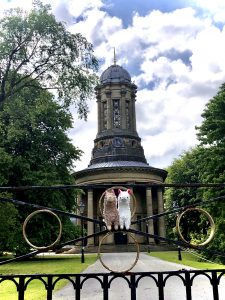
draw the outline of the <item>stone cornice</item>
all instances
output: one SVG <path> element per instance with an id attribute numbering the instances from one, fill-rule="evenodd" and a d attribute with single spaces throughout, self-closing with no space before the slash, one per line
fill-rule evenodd
<path id="1" fill-rule="evenodd" d="M 161 176 L 163 179 L 164 181 L 166 178 L 168 173 L 167 171 L 162 169 L 156 168 L 149 166 L 150 167 L 146 167 L 126 166 L 128 167 L 122 166 L 121 167 L 117 166 L 119 167 L 115 167 L 95 168 L 87 168 L 80 171 L 74 173 L 74 177 L 77 178 L 81 178 L 87 176 L 87 175 L 96 174 L 109 173 L 113 173 L 124 172 L 133 171 L 142 173 L 142 172 L 146 173 L 150 173 Z"/>
<path id="2" fill-rule="evenodd" d="M 119 82 L 121 83 L 116 82 L 104 83 L 102 83 L 100 84 L 95 87 L 95 91 L 97 92 L 102 88 L 108 86 L 114 86 L 123 85 L 131 88 L 135 90 L 137 90 L 137 86 L 133 83 L 132 82 L 130 83 L 123 81 Z"/>
<path id="3" fill-rule="evenodd" d="M 100 134 L 98 134 L 94 141 L 95 142 L 97 142 L 101 140 L 106 140 L 111 138 L 118 137 L 129 138 L 134 139 L 138 141 L 141 141 L 141 138 L 137 135 L 127 133 L 119 132 L 115 132 L 115 133 L 111 131 L 109 134 L 109 130 L 105 132 L 104 131 Z"/>

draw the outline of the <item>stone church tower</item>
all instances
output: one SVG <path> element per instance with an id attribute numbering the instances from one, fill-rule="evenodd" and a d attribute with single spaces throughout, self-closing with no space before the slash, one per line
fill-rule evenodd
<path id="1" fill-rule="evenodd" d="M 152 167 L 147 163 L 141 143 L 141 139 L 138 135 L 136 128 L 136 119 L 135 106 L 137 86 L 131 80 L 129 73 L 115 63 L 105 70 L 100 77 L 100 83 L 96 88 L 96 94 L 98 110 L 98 130 L 97 135 L 94 141 L 94 147 L 92 151 L 92 157 L 88 167 L 85 169 L 75 173 L 76 184 L 91 184 L 93 188 L 88 190 L 87 194 L 78 199 L 78 202 L 82 201 L 86 206 L 86 213 L 88 217 L 101 219 L 98 203 L 100 197 L 104 189 L 95 189 L 93 185 L 102 184 L 112 184 L 112 186 L 127 184 L 137 184 L 133 189 L 134 194 L 137 200 L 137 208 L 133 221 L 149 215 L 163 212 L 163 196 L 162 189 L 138 187 L 138 184 L 154 183 L 163 183 L 168 173 L 164 170 Z M 159 234 L 165 237 L 165 224 L 163 218 L 159 218 L 157 222 L 149 221 L 148 228 L 149 232 Z M 125 236 L 120 233 L 116 233 L 112 236 L 108 237 L 107 244 L 128 244 L 132 242 Z M 99 229 L 88 221 L 87 229 L 89 235 Z M 142 237 L 137 237 L 139 242 L 144 244 L 157 242 L 153 240 L 147 240 Z M 98 238 L 89 241 L 89 244 L 98 245 Z M 134 226 L 138 229 L 146 229 L 137 225 Z"/>

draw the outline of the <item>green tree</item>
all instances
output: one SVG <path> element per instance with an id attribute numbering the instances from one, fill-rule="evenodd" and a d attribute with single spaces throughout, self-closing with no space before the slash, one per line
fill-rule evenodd
<path id="1" fill-rule="evenodd" d="M 34 1 L 33 9 L 28 13 L 18 9 L 11 10 L 6 13 L 5 17 L 0 20 L 0 185 L 18 186 L 23 185 L 42 185 L 69 184 L 73 183 L 72 171 L 74 167 L 74 162 L 81 156 L 81 151 L 73 146 L 67 135 L 67 131 L 72 127 L 72 117 L 68 110 L 69 104 L 74 103 L 80 117 L 87 118 L 87 98 L 92 94 L 93 88 L 96 83 L 96 76 L 94 72 L 97 67 L 97 61 L 93 54 L 92 46 L 81 34 L 72 34 L 66 30 L 64 24 L 56 21 L 55 17 L 51 14 L 49 6 L 43 5 L 38 1 Z M 13 250 L 17 252 L 24 252 L 28 249 L 22 241 L 21 226 L 15 225 L 23 222 L 26 216 L 32 210 L 16 207 L 1 202 L 0 213 L 0 219 L 4 221 L 1 228 L 1 244 L 0 251 L 7 250 Z M 18 192 L 11 196 L 34 203 L 70 211 L 74 209 L 76 191 L 42 191 L 35 192 Z M 29 230 L 36 242 L 43 244 L 47 236 L 51 237 L 51 233 L 47 228 L 47 224 L 40 230 L 44 223 L 37 219 Z M 71 238 L 79 233 L 68 218 L 63 218 L 64 239 Z M 11 230 L 14 225 L 15 230 Z"/>
<path id="2" fill-rule="evenodd" d="M 20 225 L 18 220 L 19 220 L 18 212 L 16 208 L 12 204 L 8 203 L 0 203 L 0 214 L 1 218 L 0 227 L 0 252 L 1 256 L 4 251 L 10 251 L 14 250 L 18 246 L 16 241 L 16 237 L 19 233 L 19 227 Z M 6 196 L 1 194 L 0 194 L 0 196 Z"/>
<path id="3" fill-rule="evenodd" d="M 199 156 L 203 149 L 197 147 L 183 153 L 179 158 L 175 159 L 170 167 L 168 167 L 168 176 L 166 180 L 167 183 L 199 183 L 199 166 L 198 162 Z M 174 206 L 182 206 L 190 204 L 196 201 L 197 195 L 197 188 L 171 188 L 166 191 L 166 197 L 168 194 L 167 200 L 167 204 L 169 207 Z"/>
<path id="4" fill-rule="evenodd" d="M 97 61 L 93 54 L 92 45 L 80 34 L 72 34 L 66 30 L 64 24 L 57 22 L 53 14 L 50 13 L 50 7 L 42 4 L 38 1 L 34 1 L 35 3 L 31 12 L 27 13 L 19 9 L 15 9 L 8 12 L 4 18 L 0 20 L 0 103 L 15 96 L 20 91 L 26 87 L 33 87 L 43 89 L 50 89 L 55 91 L 59 100 L 61 100 L 67 106 L 73 102 L 77 108 L 79 116 L 87 118 L 87 104 L 86 100 L 91 94 L 96 83 L 96 77 L 94 73 L 97 66 Z M 34 83 L 37 79 L 41 83 L 38 86 Z"/>
<path id="5" fill-rule="evenodd" d="M 174 160 L 171 166 L 167 168 L 168 176 L 166 180 L 167 183 L 199 183 L 199 156 L 202 151 L 201 147 L 197 147 L 185 152 L 178 158 Z M 165 190 L 165 205 L 167 209 L 171 209 L 191 204 L 201 199 L 202 191 L 196 188 L 170 188 Z M 176 238 L 177 236 L 176 231 L 175 233 L 176 219 L 174 218 L 174 214 L 167 216 L 167 232 L 170 237 Z M 187 224 L 184 224 L 187 230 Z"/>
<path id="6" fill-rule="evenodd" d="M 0 112 L 0 149 L 1 153 L 0 164 L 1 167 L 0 174 L 1 183 L 8 186 L 41 185 L 71 184 L 75 181 L 71 175 L 75 160 L 80 159 L 81 151 L 72 144 L 67 135 L 68 129 L 72 127 L 72 116 L 67 110 L 55 102 L 53 96 L 45 90 L 34 87 L 25 87 L 17 93 L 17 95 L 5 101 Z M 31 191 L 14 193 L 15 198 L 42 205 L 70 211 L 74 209 L 76 191 L 71 190 L 65 191 L 48 191 L 42 190 L 37 192 Z M 50 227 L 39 218 L 34 222 L 34 226 L 29 230 L 30 235 L 35 237 L 34 241 L 43 245 L 46 241 L 46 235 L 51 239 Z M 72 224 L 68 218 L 62 218 L 64 225 L 64 232 L 63 239 L 73 238 L 73 234 L 77 235 L 78 231 Z M 13 242 L 10 248 L 18 253 L 28 251 L 22 239 L 22 232 L 20 226 L 20 235 L 16 235 L 17 248 Z M 32 210 L 18 207 L 18 219 L 21 224 L 26 217 Z M 5 249 L 9 249 L 8 244 L 5 244 Z M 1 236 L 1 244 L 5 240 Z M 34 82 L 37 86 L 40 83 Z M 3 232 L 7 235 L 7 230 Z M 6 212 L 4 209 L 1 214 Z M 8 210 L 10 214 L 11 207 Z"/>
<path id="7" fill-rule="evenodd" d="M 224 159 L 225 153 L 225 83 L 220 88 L 217 94 L 210 100 L 206 106 L 202 115 L 203 121 L 200 127 L 195 127 L 198 131 L 197 135 L 199 140 L 205 151 L 203 158 L 204 158 L 205 164 L 204 179 L 213 182 L 225 182 L 225 163 Z"/>
<path id="8" fill-rule="evenodd" d="M 0 221 L 1 219 L 0 226 L 0 256 L 5 251 L 10 251 L 17 246 L 16 240 L 16 236 L 19 232 L 18 233 L 19 223 L 18 221 L 19 217 L 18 212 L 14 205 L 9 203 L 0 203 Z M 12 162 L 12 157 L 3 149 L 5 148 L 0 147 L 0 186 L 7 185 L 11 167 L 10 166 Z M 0 193 L 0 197 L 4 197 L 4 198 L 12 196 L 7 193 Z"/>
<path id="9" fill-rule="evenodd" d="M 225 84 L 222 84 L 218 92 L 207 104 L 202 115 L 203 121 L 201 126 L 197 127 L 198 132 L 197 135 L 201 145 L 204 149 L 200 158 L 202 167 L 201 172 L 201 180 L 204 182 L 225 183 L 225 163 L 224 159 L 225 155 Z M 216 201 L 210 204 L 209 210 L 213 217 L 217 227 L 216 235 L 213 241 L 209 246 L 209 248 L 218 250 L 224 253 L 225 249 L 225 201 Z M 207 189 L 204 193 L 204 199 L 210 199 L 219 196 L 224 196 L 225 194 L 224 188 L 219 189 Z M 225 260 L 223 257 L 223 263 Z"/>
<path id="10" fill-rule="evenodd" d="M 189 183 L 195 182 L 212 183 L 225 183 L 225 160 L 224 162 L 225 151 L 225 84 L 223 84 L 216 95 L 207 104 L 202 115 L 203 121 L 201 126 L 197 127 L 197 135 L 200 143 L 199 146 L 183 154 L 180 158 L 176 159 L 168 169 L 168 182 Z M 224 187 L 215 189 L 210 188 L 202 188 L 200 189 L 169 189 L 166 193 L 166 203 L 168 208 L 172 208 L 174 206 L 180 206 L 193 203 L 197 200 L 208 200 L 218 196 L 225 195 Z M 215 201 L 202 207 L 211 213 L 216 224 L 216 235 L 212 242 L 208 245 L 208 249 L 220 251 L 224 253 L 225 249 L 225 201 Z M 171 235 L 175 222 L 172 217 L 168 217 L 168 231 Z M 205 256 L 212 258 L 212 255 L 205 251 Z M 220 258 L 220 260 L 224 262 L 225 258 Z M 199 229 L 199 235 L 201 230 L 201 223 Z M 218 259 L 215 255 L 214 258 Z"/>

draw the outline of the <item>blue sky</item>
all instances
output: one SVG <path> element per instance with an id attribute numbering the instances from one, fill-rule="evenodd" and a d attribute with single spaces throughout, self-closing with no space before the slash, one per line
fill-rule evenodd
<path id="1" fill-rule="evenodd" d="M 208 1 L 202 0 L 171 1 L 167 0 L 60 0 L 50 1 L 46 0 L 42 2 L 52 4 L 52 10 L 58 20 L 65 22 L 68 30 L 74 33 L 81 32 L 94 46 L 95 54 L 101 63 L 100 65 L 99 76 L 113 61 L 113 47 L 116 47 L 118 64 L 127 69 L 138 88 L 136 105 L 138 133 L 142 139 L 142 143 L 148 163 L 155 167 L 165 168 L 184 151 L 189 149 L 197 144 L 195 126 L 201 124 L 201 114 L 206 104 L 216 93 L 219 87 L 225 80 L 225 0 Z M 89 163 L 93 146 L 93 140 L 97 133 L 97 117 L 96 102 L 90 99 L 89 104 L 90 112 L 87 122 L 77 119 L 76 114 L 73 108 L 74 120 L 74 128 L 69 133 L 73 143 L 84 151 L 81 161 L 77 163 L 77 169 L 85 168 Z M 9 1 L 0 0 L 1 11 L 6 8 L 19 6 L 29 10 L 33 1 L 13 0 Z"/>
<path id="2" fill-rule="evenodd" d="M 103 2 L 107 5 L 104 9 L 108 14 L 112 16 L 116 16 L 122 19 L 124 27 L 126 27 L 132 23 L 132 17 L 134 12 L 136 12 L 141 16 L 146 16 L 150 11 L 155 10 L 159 10 L 163 12 L 169 12 L 174 10 L 175 9 L 182 8 L 186 7 L 187 3 L 187 1 L 177 0 L 178 1 L 158 0 L 106 0 Z"/>

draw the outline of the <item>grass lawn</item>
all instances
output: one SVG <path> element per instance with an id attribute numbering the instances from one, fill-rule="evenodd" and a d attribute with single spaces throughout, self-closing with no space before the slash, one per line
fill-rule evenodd
<path id="1" fill-rule="evenodd" d="M 193 254 L 182 251 L 182 261 L 179 261 L 178 258 L 178 252 L 176 251 L 170 251 L 166 252 L 152 252 L 148 255 L 155 257 L 171 262 L 177 263 L 196 268 L 197 269 L 225 269 L 225 265 L 223 265 L 215 263 L 211 263 L 207 261 L 199 261 L 199 258 L 194 255 Z"/>
<path id="2" fill-rule="evenodd" d="M 91 264 L 95 262 L 97 258 L 97 255 L 87 254 L 85 256 L 85 263 L 82 264 L 80 261 L 80 255 L 68 255 L 46 256 L 37 257 L 26 261 L 12 263 L 0 266 L 0 274 L 4 275 L 11 274 L 33 274 L 38 273 L 42 274 L 51 273 L 80 273 Z M 39 300 L 46 299 L 46 291 L 42 283 L 38 280 L 34 280 L 29 284 L 25 294 L 25 300 Z M 18 298 L 15 283 L 7 281 L 0 284 L 0 299 L 9 300 L 17 300 Z M 62 280 L 57 283 L 55 290 L 58 290 L 64 286 L 69 282 L 66 280 Z"/>

